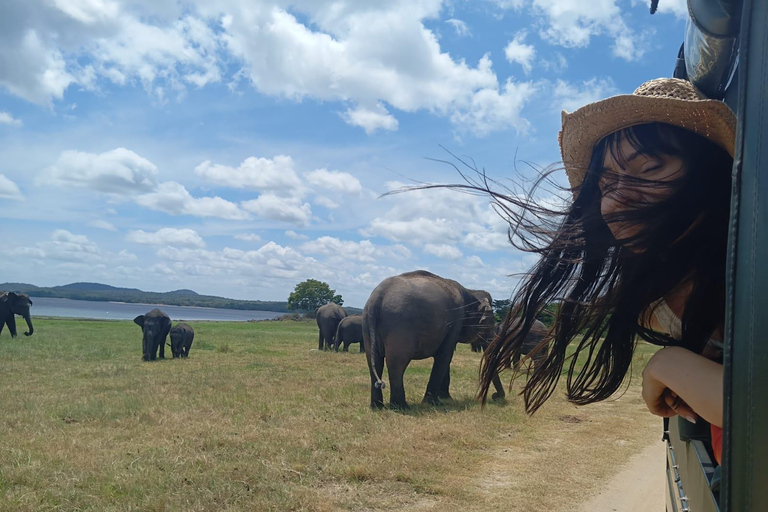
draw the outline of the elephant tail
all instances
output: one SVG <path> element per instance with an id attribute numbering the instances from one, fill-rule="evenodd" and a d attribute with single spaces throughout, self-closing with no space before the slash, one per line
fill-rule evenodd
<path id="1" fill-rule="evenodd" d="M 335 346 L 337 350 L 340 343 L 340 336 L 339 338 L 340 332 L 341 322 L 339 322 L 335 333 L 334 340 Z"/>
<path id="2" fill-rule="evenodd" d="M 366 324 L 370 342 L 371 362 L 371 370 L 376 381 L 374 385 L 377 389 L 384 389 L 386 386 L 376 370 L 377 366 L 383 367 L 384 354 L 382 349 L 377 342 L 376 335 L 376 315 L 375 311 L 366 311 Z M 370 308 L 373 310 L 376 308 Z"/>

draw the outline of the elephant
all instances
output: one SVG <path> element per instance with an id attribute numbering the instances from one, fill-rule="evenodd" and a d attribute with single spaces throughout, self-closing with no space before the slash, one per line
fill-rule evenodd
<path id="1" fill-rule="evenodd" d="M 0 294 L 0 334 L 7 323 L 12 338 L 17 336 L 16 322 L 15 315 L 19 315 L 23 317 L 28 325 L 29 331 L 25 332 L 25 336 L 31 336 L 34 332 L 33 324 L 31 320 L 30 309 L 33 303 L 27 294 L 11 292 L 7 292 Z"/>
<path id="2" fill-rule="evenodd" d="M 171 347 L 173 358 L 187 358 L 194 339 L 194 331 L 192 327 L 185 323 L 180 323 L 173 326 L 170 330 Z"/>
<path id="3" fill-rule="evenodd" d="M 363 310 L 363 332 L 364 344 L 371 380 L 371 408 L 383 408 L 383 382 L 380 377 L 386 360 L 391 385 L 390 406 L 401 409 L 408 409 L 403 382 L 403 375 L 410 361 L 434 357 L 434 363 L 423 402 L 437 404 L 443 399 L 450 399 L 450 364 L 458 342 L 467 343 L 487 340 L 493 336 L 494 322 L 490 294 L 480 290 L 469 290 L 457 282 L 420 269 L 385 279 L 374 289 Z M 494 398 L 503 397 L 504 390 L 498 377 L 494 381 L 499 393 Z"/>
<path id="4" fill-rule="evenodd" d="M 334 340 L 338 326 L 342 319 L 347 316 L 346 311 L 338 305 L 334 303 L 330 303 L 316 309 L 315 314 L 317 324 L 319 328 L 319 344 L 318 349 L 322 350 L 325 348 L 329 349 L 335 346 Z"/>
<path id="5" fill-rule="evenodd" d="M 159 347 L 159 358 L 164 359 L 166 339 L 171 329 L 171 321 L 168 315 L 156 308 L 143 315 L 137 316 L 133 321 L 142 328 L 143 336 L 143 355 L 142 359 L 145 361 L 152 361 L 157 359 L 157 352 Z"/>
<path id="6" fill-rule="evenodd" d="M 519 349 L 515 351 L 511 363 L 516 372 L 520 369 L 520 364 L 521 356 L 530 354 L 535 349 L 548 333 L 548 329 L 545 324 L 538 320 L 534 320 L 529 332 L 523 341 Z M 537 365 L 544 361 L 547 355 L 546 349 L 540 349 L 530 357 L 533 363 L 534 372 Z M 519 323 L 519 318 L 512 321 L 512 325 L 508 328 L 507 335 L 511 334 Z M 496 324 L 495 333 L 497 337 L 501 335 L 503 328 L 503 323 Z"/>
<path id="7" fill-rule="evenodd" d="M 340 321 L 335 336 L 335 350 L 338 351 L 340 345 L 343 341 L 343 351 L 347 352 L 351 343 L 360 343 L 360 348 L 359 352 L 364 352 L 362 322 L 362 315 L 352 315 L 344 318 Z"/>

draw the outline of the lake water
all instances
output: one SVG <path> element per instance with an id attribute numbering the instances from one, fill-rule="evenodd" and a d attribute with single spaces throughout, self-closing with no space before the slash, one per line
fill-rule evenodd
<path id="1" fill-rule="evenodd" d="M 144 314 L 156 307 L 160 309 L 170 316 L 172 320 L 244 321 L 273 319 L 284 314 L 278 312 L 206 308 L 160 305 L 72 300 L 57 298 L 45 298 L 31 296 L 33 304 L 31 310 L 33 321 L 35 316 L 51 316 L 96 319 L 133 320 L 136 316 Z"/>

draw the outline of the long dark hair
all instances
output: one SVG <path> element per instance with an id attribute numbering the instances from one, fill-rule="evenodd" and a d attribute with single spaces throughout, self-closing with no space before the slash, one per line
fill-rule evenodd
<path id="1" fill-rule="evenodd" d="M 618 390 L 630 368 L 637 336 L 657 345 L 679 345 L 699 353 L 715 329 L 723 322 L 725 306 L 725 266 L 730 198 L 730 171 L 733 159 L 719 146 L 687 130 L 659 122 L 630 127 L 605 137 L 596 145 L 582 185 L 569 192 L 575 197 L 560 209 L 541 206 L 529 195 L 527 200 L 493 194 L 497 205 L 512 216 L 510 240 L 519 248 L 542 255 L 539 261 L 520 283 L 504 325 L 518 328 L 503 330 L 484 352 L 479 397 L 485 402 L 493 377 L 505 369 L 521 346 L 535 319 L 548 305 L 557 304 L 553 329 L 538 348 L 547 354 L 536 366 L 522 393 L 527 411 L 532 414 L 553 394 L 567 359 L 567 398 L 578 405 L 604 400 Z M 619 149 L 624 139 L 641 155 L 679 158 L 683 165 L 673 179 L 662 184 L 639 177 L 632 178 L 645 188 L 659 187 L 653 200 L 631 197 L 632 207 L 603 217 L 600 200 L 615 180 L 602 165 L 607 151 L 623 168 L 630 157 Z M 654 303 L 668 293 L 683 287 L 691 287 L 682 318 L 682 339 L 676 340 L 648 329 L 645 321 Z M 617 241 L 609 226 L 613 222 L 642 227 Z M 575 350 L 567 356 L 567 349 L 573 342 Z"/>

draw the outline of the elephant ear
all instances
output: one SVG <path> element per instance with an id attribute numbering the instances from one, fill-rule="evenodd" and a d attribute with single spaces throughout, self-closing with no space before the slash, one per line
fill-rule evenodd
<path id="1" fill-rule="evenodd" d="M 0 303 L 5 303 L 10 301 L 10 293 L 12 293 L 13 292 L 8 292 L 1 295 L 0 296 Z"/>
<path id="2" fill-rule="evenodd" d="M 171 329 L 172 323 L 169 317 L 163 317 L 162 337 L 163 336 L 164 337 L 168 335 Z"/>
<path id="3" fill-rule="evenodd" d="M 139 315 L 132 321 L 138 325 L 143 328 L 145 319 L 144 315 Z"/>

